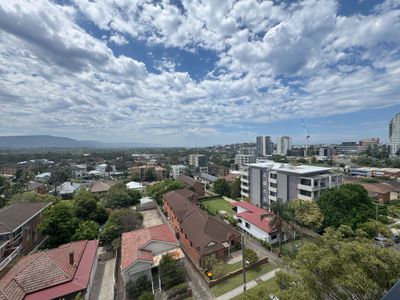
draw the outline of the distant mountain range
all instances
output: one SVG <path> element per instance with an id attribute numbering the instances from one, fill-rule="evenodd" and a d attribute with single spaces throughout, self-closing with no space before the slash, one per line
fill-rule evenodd
<path id="1" fill-rule="evenodd" d="M 155 147 L 155 145 L 144 144 L 140 143 L 106 143 L 94 141 L 82 141 L 73 139 L 66 137 L 62 137 L 46 135 L 32 135 L 30 136 L 0 136 L 0 148 L 17 149 L 42 148 L 110 148 L 136 148 L 151 147 Z"/>

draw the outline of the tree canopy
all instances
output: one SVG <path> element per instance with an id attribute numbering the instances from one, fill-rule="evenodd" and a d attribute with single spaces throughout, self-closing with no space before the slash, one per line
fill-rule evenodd
<path id="1" fill-rule="evenodd" d="M 92 220 L 102 225 L 108 218 L 108 214 L 106 210 L 95 195 L 89 192 L 82 189 L 74 198 L 73 206 L 75 215 L 82 220 Z"/>
<path id="2" fill-rule="evenodd" d="M 104 203 L 105 207 L 110 208 L 125 208 L 129 207 L 134 204 L 134 202 L 127 189 L 125 184 L 121 183 L 118 183 L 111 187 L 104 196 Z"/>
<path id="3" fill-rule="evenodd" d="M 147 194 L 154 199 L 159 203 L 161 203 L 163 194 L 164 194 L 170 191 L 184 188 L 184 185 L 180 182 L 174 180 L 168 179 L 167 179 L 150 186 L 147 187 Z"/>
<path id="4" fill-rule="evenodd" d="M 231 187 L 230 197 L 232 198 L 236 198 L 241 196 L 241 189 L 240 184 L 241 186 L 241 182 L 240 178 L 236 178 L 232 184 Z"/>
<path id="5" fill-rule="evenodd" d="M 111 245 L 112 241 L 120 237 L 123 232 L 127 232 L 135 229 L 140 228 L 143 222 L 143 215 L 137 212 L 133 211 L 129 209 L 120 209 L 122 210 L 115 211 L 110 214 L 108 221 L 107 221 L 101 234 L 101 240 L 106 244 Z"/>
<path id="6" fill-rule="evenodd" d="M 74 215 L 72 207 L 65 203 L 61 202 L 51 206 L 45 211 L 42 222 L 39 226 L 40 233 L 47 235 L 48 237 L 47 243 L 50 248 L 56 247 L 62 244 L 66 243 L 70 241 L 72 236 L 75 232 L 78 226 L 79 221 Z"/>
<path id="7" fill-rule="evenodd" d="M 220 178 L 216 180 L 213 185 L 213 191 L 217 194 L 225 196 L 230 196 L 231 191 L 230 186 L 230 185 L 224 178 Z"/>
<path id="8" fill-rule="evenodd" d="M 26 193 L 21 193 L 13 195 L 10 200 L 9 202 L 12 203 L 22 203 L 41 202 L 56 202 L 57 198 L 52 195 L 46 194 L 41 194 L 34 192 L 24 192 Z"/>
<path id="9" fill-rule="evenodd" d="M 374 204 L 372 200 L 368 195 L 368 193 L 361 185 L 355 184 L 345 184 L 335 188 L 324 190 L 321 194 L 320 198 L 317 203 L 324 217 L 323 226 L 326 227 L 331 227 L 338 228 L 342 223 L 350 226 L 354 229 L 357 225 L 365 222 L 374 217 Z"/>
<path id="10" fill-rule="evenodd" d="M 393 249 L 378 247 L 372 242 L 358 236 L 346 238 L 341 232 L 328 228 L 319 244 L 306 243 L 299 251 L 290 272 L 282 272 L 277 275 L 280 291 L 275 294 L 280 299 L 380 299 L 400 277 L 400 254 Z"/>
<path id="11" fill-rule="evenodd" d="M 293 210 L 295 220 L 299 225 L 311 228 L 317 230 L 321 228 L 324 218 L 319 208 L 318 204 L 314 201 L 307 201 L 298 199 L 289 202 L 288 207 L 289 209 Z"/>
<path id="12" fill-rule="evenodd" d="M 72 240 L 76 241 L 77 240 L 91 240 L 96 239 L 99 233 L 99 225 L 95 221 L 89 220 L 90 221 L 85 221 L 80 223 L 74 234 L 71 239 Z"/>

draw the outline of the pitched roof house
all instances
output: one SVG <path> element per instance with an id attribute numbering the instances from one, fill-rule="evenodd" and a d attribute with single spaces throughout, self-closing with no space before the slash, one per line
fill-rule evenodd
<path id="1" fill-rule="evenodd" d="M 278 242 L 279 238 L 276 230 L 270 225 L 271 217 L 261 218 L 268 212 L 263 209 L 246 202 L 238 201 L 237 202 L 231 203 L 235 212 L 236 212 L 235 217 L 238 221 L 237 226 L 246 232 L 255 237 L 271 244 Z"/>
<path id="2" fill-rule="evenodd" d="M 142 275 L 146 275 L 152 282 L 153 288 L 159 286 L 159 282 L 155 282 L 153 273 L 157 271 L 157 267 L 163 255 L 168 253 L 176 259 L 180 259 L 184 257 L 183 253 L 173 232 L 167 224 L 164 224 L 124 233 L 122 234 L 121 259 L 121 269 L 125 283 L 131 280 L 135 280 Z"/>
<path id="3" fill-rule="evenodd" d="M 88 297 L 97 264 L 97 253 L 98 241 L 89 241 L 85 240 L 62 245 L 57 248 L 39 252 L 22 258 L 0 281 L 0 300 L 36 300 L 66 298 L 70 298 L 80 293 Z"/>
<path id="4" fill-rule="evenodd" d="M 190 177 L 185 175 L 181 175 L 179 176 L 178 176 L 177 180 L 182 183 L 189 189 L 193 190 L 199 197 L 204 196 L 205 190 L 205 185 L 201 182 Z"/>
<path id="5" fill-rule="evenodd" d="M 203 211 L 193 202 L 182 194 L 188 193 L 187 190 L 178 190 L 164 194 L 164 209 L 168 216 L 170 224 L 173 226 L 183 247 L 195 263 L 202 267 L 204 257 L 210 255 L 215 255 L 217 259 L 224 260 L 228 258 L 231 248 L 235 242 L 239 242 L 240 238 L 240 234 L 233 228 L 219 219 L 209 215 Z"/>

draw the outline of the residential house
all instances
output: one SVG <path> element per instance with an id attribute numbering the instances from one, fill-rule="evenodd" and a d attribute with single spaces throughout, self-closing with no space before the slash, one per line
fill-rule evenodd
<path id="1" fill-rule="evenodd" d="M 270 225 L 271 217 L 266 217 L 262 218 L 262 216 L 268 213 L 267 211 L 259 207 L 258 207 L 246 202 L 239 201 L 231 203 L 235 212 L 234 218 L 238 221 L 237 226 L 252 236 L 263 241 L 273 244 L 279 241 L 278 231 L 271 226 Z"/>
<path id="2" fill-rule="evenodd" d="M 205 186 L 202 182 L 195 180 L 195 179 L 185 175 L 182 175 L 178 177 L 177 180 L 182 183 L 188 188 L 194 191 L 199 197 L 204 196 L 205 190 Z"/>
<path id="3" fill-rule="evenodd" d="M 195 176 L 197 180 L 205 184 L 206 187 L 211 188 L 213 186 L 214 182 L 218 180 L 218 177 L 213 176 L 206 173 L 201 173 Z"/>
<path id="4" fill-rule="evenodd" d="M 17 203 L 4 207 L 0 211 L 0 272 L 19 254 L 25 254 L 32 250 L 42 239 L 42 237 L 37 229 L 37 227 L 41 220 L 45 208 L 51 205 L 51 203 L 45 202 L 36 202 L 34 203 Z"/>
<path id="5" fill-rule="evenodd" d="M 35 181 L 43 182 L 47 182 L 50 178 L 51 176 L 51 172 L 45 172 L 40 174 L 39 174 L 34 177 Z"/>
<path id="6" fill-rule="evenodd" d="M 74 164 L 70 166 L 72 167 L 71 168 L 72 174 L 74 178 L 83 178 L 88 176 L 87 167 L 87 165 L 85 164 Z"/>
<path id="7" fill-rule="evenodd" d="M 0 281 L 0 299 L 11 300 L 31 300 L 60 299 L 73 300 L 79 294 L 85 299 L 89 299 L 92 285 L 97 265 L 97 254 L 98 240 L 93 240 L 89 241 L 83 240 L 65 244 L 53 249 L 42 251 L 23 257 Z"/>
<path id="8" fill-rule="evenodd" d="M 48 188 L 46 184 L 40 182 L 34 181 L 28 181 L 27 187 L 26 191 L 29 192 L 34 192 L 42 194 L 44 194 L 48 192 Z"/>
<path id="9" fill-rule="evenodd" d="M 95 181 L 90 185 L 89 190 L 89 191 L 98 196 L 100 196 L 104 194 L 116 183 L 115 181 L 107 180 L 102 180 L 100 181 Z"/>
<path id="10" fill-rule="evenodd" d="M 137 190 L 141 192 L 145 191 L 144 190 L 144 186 L 141 183 L 133 181 L 129 181 L 131 182 L 126 183 L 126 186 L 128 190 Z"/>
<path id="11" fill-rule="evenodd" d="M 81 189 L 82 185 L 81 183 L 78 183 L 70 181 L 67 181 L 63 183 L 56 188 L 57 192 L 58 195 L 65 199 L 69 199 L 71 198 Z"/>
<path id="12" fill-rule="evenodd" d="M 218 218 L 209 215 L 198 207 L 194 200 L 194 193 L 186 189 L 168 192 L 164 196 L 164 202 L 163 207 L 170 223 L 174 229 L 181 244 L 186 253 L 197 266 L 204 267 L 204 259 L 209 256 L 212 256 L 219 260 L 227 260 L 230 256 L 232 249 L 236 243 L 240 243 L 240 234 L 233 228 Z"/>
<path id="13" fill-rule="evenodd" d="M 369 196 L 381 203 L 386 203 L 390 201 L 391 193 L 392 189 L 391 186 L 381 183 L 361 183 L 361 184 L 367 191 Z"/>
<path id="14" fill-rule="evenodd" d="M 121 266 L 122 276 L 125 284 L 130 281 L 134 281 L 145 274 L 151 282 L 153 293 L 161 288 L 161 280 L 159 276 L 158 267 L 163 255 L 169 254 L 177 260 L 185 257 L 179 246 L 179 243 L 168 224 L 163 224 L 156 226 L 140 229 L 122 234 L 121 249 Z"/>

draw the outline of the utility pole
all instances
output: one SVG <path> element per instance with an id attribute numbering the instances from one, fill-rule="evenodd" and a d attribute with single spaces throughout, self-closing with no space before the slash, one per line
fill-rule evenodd
<path id="1" fill-rule="evenodd" d="M 241 237 L 242 254 L 242 256 L 243 278 L 243 292 L 246 292 L 246 277 L 245 270 L 246 264 L 244 252 L 245 248 L 244 241 L 244 235 L 242 232 Z"/>

